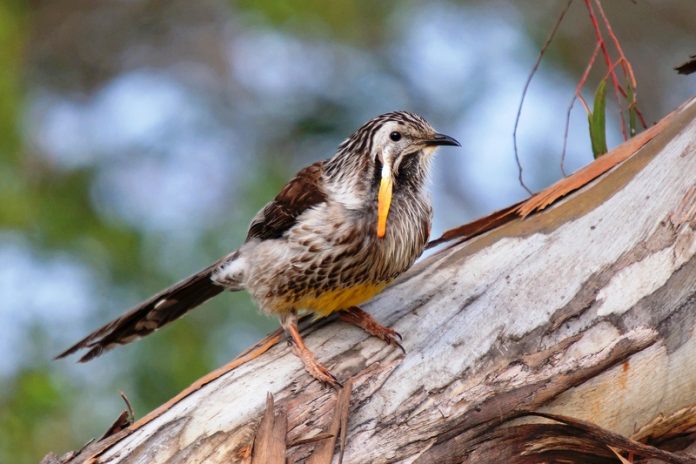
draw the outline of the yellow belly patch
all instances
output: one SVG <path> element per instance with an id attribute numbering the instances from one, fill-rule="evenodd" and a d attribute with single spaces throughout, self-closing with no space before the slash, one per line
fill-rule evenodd
<path id="1" fill-rule="evenodd" d="M 333 290 L 329 290 L 318 295 L 307 295 L 301 298 L 295 305 L 298 309 L 306 309 L 316 313 L 322 316 L 326 316 L 338 310 L 347 309 L 352 306 L 359 305 L 367 301 L 380 292 L 387 286 L 387 282 L 375 284 L 362 284 L 352 287 Z"/>

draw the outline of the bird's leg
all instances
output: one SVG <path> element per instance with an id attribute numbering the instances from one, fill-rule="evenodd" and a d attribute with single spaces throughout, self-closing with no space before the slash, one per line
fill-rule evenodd
<path id="1" fill-rule="evenodd" d="M 341 385 L 333 374 L 325 367 L 317 361 L 313 353 L 307 348 L 299 331 L 296 312 L 292 311 L 281 317 L 281 325 L 290 338 L 294 354 L 300 358 L 304 365 L 306 371 L 314 378 L 337 389 L 341 387 Z"/>
<path id="2" fill-rule="evenodd" d="M 346 310 L 339 312 L 339 318 L 344 321 L 362 329 L 369 334 L 379 338 L 390 345 L 397 345 L 405 354 L 405 350 L 399 342 L 403 338 L 400 334 L 394 330 L 382 325 L 369 314 L 356 306 L 354 306 Z"/>

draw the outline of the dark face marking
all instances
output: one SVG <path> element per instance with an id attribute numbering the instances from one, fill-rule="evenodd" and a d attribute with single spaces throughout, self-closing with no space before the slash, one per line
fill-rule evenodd
<path id="1" fill-rule="evenodd" d="M 404 155 L 401 161 L 394 186 L 395 192 L 406 187 L 407 188 L 411 188 L 413 187 L 412 183 L 413 179 L 417 178 L 418 171 L 420 168 L 420 162 L 419 157 L 422 156 L 420 152 Z"/>

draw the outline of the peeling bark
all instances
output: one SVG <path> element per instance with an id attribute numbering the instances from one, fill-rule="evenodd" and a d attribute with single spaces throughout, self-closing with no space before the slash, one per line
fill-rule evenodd
<path id="1" fill-rule="evenodd" d="M 608 445 L 623 449 L 627 442 L 602 442 L 573 426 L 520 416 L 522 411 L 539 411 L 582 419 L 620 436 L 677 450 L 691 446 L 696 416 L 696 106 L 693 101 L 679 109 L 652 140 L 617 167 L 551 207 L 525 219 L 515 218 L 475 238 L 444 248 L 416 265 L 411 271 L 364 308 L 402 334 L 407 355 L 340 321 L 327 321 L 307 328 L 307 344 L 340 380 L 352 382 L 344 463 L 540 462 L 536 458 L 569 462 L 621 462 Z M 251 462 L 253 442 L 266 407 L 266 392 L 272 393 L 275 405 L 287 413 L 286 443 L 302 443 L 286 449 L 288 462 L 306 462 L 313 452 L 339 441 L 332 433 L 321 441 L 306 440 L 336 429 L 337 393 L 311 380 L 285 343 L 278 343 L 261 356 L 212 377 L 155 414 L 63 461 L 77 463 Z M 694 462 L 678 454 L 674 462 Z"/>

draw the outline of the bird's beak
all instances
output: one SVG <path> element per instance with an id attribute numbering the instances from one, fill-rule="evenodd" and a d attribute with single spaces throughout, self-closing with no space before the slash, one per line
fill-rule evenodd
<path id="1" fill-rule="evenodd" d="M 386 233 L 386 224 L 392 198 L 393 184 L 393 179 L 391 165 L 386 159 L 382 167 L 380 185 L 378 195 L 378 207 L 377 230 L 377 234 L 378 238 L 383 238 Z"/>
<path id="2" fill-rule="evenodd" d="M 430 138 L 423 141 L 427 146 L 454 146 L 461 147 L 461 144 L 454 138 L 444 134 L 436 133 Z"/>

